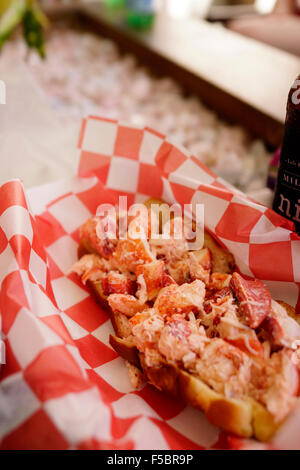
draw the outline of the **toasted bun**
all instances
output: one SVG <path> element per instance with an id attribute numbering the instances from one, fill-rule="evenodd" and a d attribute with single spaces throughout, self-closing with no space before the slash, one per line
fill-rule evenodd
<path id="1" fill-rule="evenodd" d="M 291 306 L 283 301 L 279 300 L 276 300 L 276 302 L 280 304 L 283 308 L 284 307 L 288 315 L 291 317 L 300 324 L 300 315 L 298 314 L 297 313 L 294 307 Z"/>
<path id="2" fill-rule="evenodd" d="M 209 249 L 211 253 L 212 257 L 212 273 L 216 272 L 220 273 L 229 274 L 233 273 L 235 267 L 235 263 L 233 255 L 221 247 L 205 229 L 204 236 L 204 247 Z"/>
<path id="3" fill-rule="evenodd" d="M 135 345 L 130 339 L 124 338 L 118 338 L 120 337 L 111 334 L 109 340 L 110 344 L 119 355 L 124 359 L 130 363 L 141 369 L 140 361 L 139 358 L 138 351 Z"/>
<path id="4" fill-rule="evenodd" d="M 87 254 L 99 254 L 91 245 L 87 239 L 81 238 L 80 241 L 77 251 L 77 253 L 78 259 Z"/>
<path id="5" fill-rule="evenodd" d="M 271 438 L 278 428 L 279 424 L 275 424 L 272 416 L 262 405 L 251 398 L 241 399 L 233 399 L 227 398 L 213 390 L 198 378 L 174 366 L 167 363 L 159 367 L 148 367 L 145 362 L 144 355 L 138 352 L 134 344 L 131 340 L 121 339 L 112 335 L 110 337 L 110 343 L 114 348 L 124 359 L 141 368 L 149 382 L 160 390 L 171 394 L 176 397 L 181 399 L 186 403 L 204 412 L 207 418 L 212 424 L 225 430 L 236 434 L 243 437 L 254 437 L 261 441 L 265 441 Z"/>
<path id="6" fill-rule="evenodd" d="M 140 360 L 143 371 L 150 382 L 159 389 L 168 392 L 177 397 L 183 399 L 185 403 L 189 404 L 198 409 L 204 411 L 207 418 L 212 424 L 228 431 L 244 437 L 250 437 L 255 433 L 252 425 L 253 415 L 253 411 L 251 402 L 244 400 L 229 399 L 214 391 L 198 378 L 169 364 L 164 365 L 158 368 L 148 367 L 145 363 L 143 355 L 140 353 Z M 269 434 L 266 438 L 270 438 Z"/>

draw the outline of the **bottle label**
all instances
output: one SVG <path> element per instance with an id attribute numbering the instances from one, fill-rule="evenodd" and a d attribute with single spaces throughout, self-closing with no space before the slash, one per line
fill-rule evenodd
<path id="1" fill-rule="evenodd" d="M 294 222 L 296 230 L 299 234 L 300 230 L 300 133 L 298 129 L 290 123 L 286 123 L 285 133 L 280 158 L 280 163 L 273 207 L 276 212 Z"/>

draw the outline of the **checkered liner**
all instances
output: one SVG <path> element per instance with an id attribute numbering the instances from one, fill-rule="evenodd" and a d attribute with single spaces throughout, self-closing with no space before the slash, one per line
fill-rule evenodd
<path id="1" fill-rule="evenodd" d="M 230 187 L 184 149 L 171 143 L 166 137 L 147 128 L 142 129 L 95 117 L 89 117 L 83 121 L 78 145 L 80 158 L 77 178 L 31 189 L 27 194 L 31 211 L 20 181 L 11 181 L 0 187 L 0 305 L 3 333 L 6 349 L 6 364 L 0 372 L 0 448 L 7 449 L 172 449 L 293 447 L 299 449 L 300 411 L 295 413 L 272 443 L 265 445 L 231 436 L 211 426 L 202 414 L 148 385 L 139 390 L 133 390 L 123 361 L 110 346 L 108 340 L 112 327 L 106 313 L 99 308 L 76 276 L 69 272 L 76 255 L 79 225 L 95 213 L 99 203 L 117 203 L 119 195 L 128 195 L 128 204 L 142 201 L 150 197 L 161 197 L 169 202 L 205 204 L 205 224 L 234 255 L 240 271 L 245 275 L 262 279 L 270 289 L 274 297 L 282 299 L 299 308 L 300 262 L 300 239 L 293 232 L 289 222 Z"/>

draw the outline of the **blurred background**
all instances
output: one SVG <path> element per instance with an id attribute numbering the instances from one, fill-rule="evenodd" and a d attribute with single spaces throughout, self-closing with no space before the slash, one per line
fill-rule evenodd
<path id="1" fill-rule="evenodd" d="M 241 190 L 265 204 L 271 201 L 284 123 L 286 99 L 290 87 L 300 70 L 300 0 L 105 0 L 93 2 L 85 0 L 0 0 L 0 79 L 5 82 L 7 91 L 6 105 L 0 106 L 0 148 L 1 162 L 0 183 L 11 177 L 22 177 L 26 186 L 37 185 L 71 175 L 75 170 L 74 148 L 81 119 L 85 114 L 96 114 L 141 126 L 149 126 L 167 135 L 169 139 L 186 148 L 219 175 Z"/>

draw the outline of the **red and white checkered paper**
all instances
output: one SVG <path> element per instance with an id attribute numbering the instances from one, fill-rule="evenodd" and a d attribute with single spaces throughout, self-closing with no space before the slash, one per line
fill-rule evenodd
<path id="1" fill-rule="evenodd" d="M 78 145 L 80 158 L 77 177 L 32 189 L 25 195 L 21 182 L 17 180 L 7 182 L 0 189 L 0 305 L 3 335 L 6 347 L 6 363 L 0 370 L 0 449 L 187 449 L 220 448 L 300 448 L 300 408 L 296 411 L 279 432 L 272 443 L 264 444 L 238 438 L 220 431 L 208 423 L 201 412 L 185 406 L 179 401 L 147 385 L 139 390 L 132 390 L 125 363 L 110 346 L 108 341 L 112 328 L 108 315 L 96 304 L 74 273 L 70 275 L 70 268 L 76 259 L 79 226 L 95 213 L 99 203 L 117 203 L 119 195 L 128 195 L 128 205 L 151 197 L 160 197 L 171 203 L 205 203 L 205 226 L 234 254 L 238 267 L 244 275 L 261 279 L 267 284 L 274 298 L 285 300 L 300 310 L 300 238 L 293 233 L 291 224 L 267 208 L 256 203 L 225 183 L 183 148 L 173 144 L 164 136 L 147 128 L 138 128 L 96 117 L 89 117 L 83 121 Z"/>

